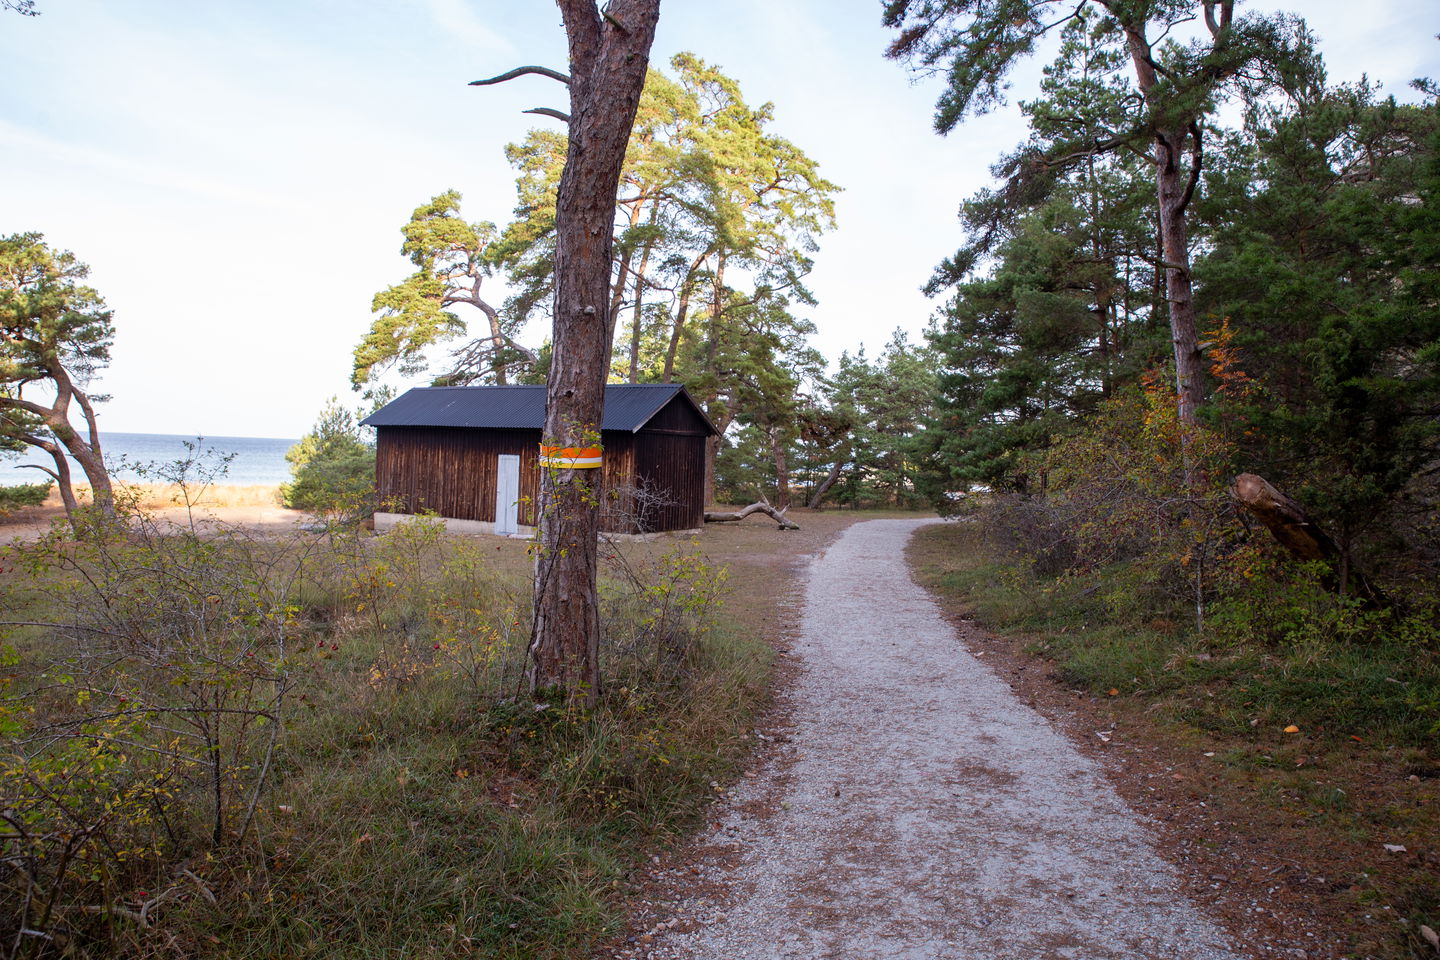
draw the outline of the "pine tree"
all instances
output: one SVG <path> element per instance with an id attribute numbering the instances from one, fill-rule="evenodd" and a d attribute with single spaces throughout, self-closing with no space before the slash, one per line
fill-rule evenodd
<path id="1" fill-rule="evenodd" d="M 1042 118 L 1059 130 L 1069 126 L 1069 136 L 1049 137 L 1011 157 L 1004 166 L 1008 194 L 1022 194 L 1066 167 L 1119 151 L 1130 151 L 1150 166 L 1156 188 L 1157 260 L 1163 271 L 1181 422 L 1193 423 L 1205 395 L 1205 380 L 1191 279 L 1190 207 L 1205 168 L 1205 124 L 1221 102 L 1236 95 L 1254 99 L 1269 90 L 1294 90 L 1312 82 L 1320 72 L 1304 22 L 1287 14 L 1234 16 L 1234 0 L 1039 0 L 887 0 L 883 22 L 900 32 L 889 53 L 926 70 L 944 70 L 950 83 L 938 102 L 934 125 L 947 134 L 968 115 L 1002 104 L 1006 77 L 1017 61 L 1033 52 L 1041 38 L 1058 29 L 1086 32 L 1100 56 L 1076 60 L 1071 47 L 1052 67 L 1052 76 L 1075 77 L 1078 66 L 1108 78 L 1101 85 L 1123 95 L 1099 100 L 1111 108 L 1100 112 L 1058 110 Z M 1205 23 L 1206 36 L 1187 43 L 1164 39 L 1189 20 Z M 1082 89 L 1076 104 L 1092 102 Z"/>

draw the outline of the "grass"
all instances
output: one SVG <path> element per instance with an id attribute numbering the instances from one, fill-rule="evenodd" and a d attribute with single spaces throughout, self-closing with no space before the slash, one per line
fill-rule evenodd
<path id="1" fill-rule="evenodd" d="M 1414 959 L 1431 954 L 1416 932 L 1421 923 L 1440 929 L 1440 701 L 1440 649 L 1418 620 L 1372 619 L 1344 610 L 1312 615 L 1320 606 L 1304 585 L 1261 584 L 1252 598 L 1218 611 L 1214 626 L 1199 633 L 1184 606 L 1168 604 L 1123 564 L 1054 576 L 1040 576 L 1023 559 L 996 547 L 981 519 L 927 528 L 916 534 L 909 558 L 918 576 L 946 605 L 1017 641 L 1024 657 L 1046 661 L 1055 686 L 1083 691 L 1091 708 L 1151 752 L 1166 757 L 1187 779 L 1208 784 L 1207 809 L 1236 826 L 1237 838 L 1280 862 L 1304 862 L 1312 875 L 1347 878 L 1329 902 L 1310 902 L 1349 942 L 1350 955 Z M 1385 843 L 1406 847 L 1404 855 L 1386 852 Z"/>
<path id="2" fill-rule="evenodd" d="M 1245 729 L 1297 726 L 1333 745 L 1356 735 L 1385 748 L 1434 749 L 1440 728 L 1440 651 L 1378 632 L 1356 642 L 1338 643 L 1315 637 L 1305 643 L 1273 644 L 1242 642 L 1222 633 L 1193 631 L 1184 609 L 1157 611 L 1151 603 L 1135 602 L 1125 570 L 1105 569 L 1053 578 L 1034 575 L 1020 562 L 995 556 L 976 527 L 954 524 L 923 530 L 917 538 L 930 543 L 926 580 L 935 590 L 962 599 L 981 621 L 997 629 L 1029 634 L 1033 651 L 1054 662 L 1063 681 L 1095 693 L 1142 694 L 1169 704 L 1168 713 L 1201 728 L 1234 735 Z"/>
<path id="3" fill-rule="evenodd" d="M 604 692 L 592 709 L 534 704 L 520 693 L 528 591 L 524 544 L 448 537 L 423 521 L 381 538 L 259 537 L 239 531 L 196 537 L 157 523 L 116 542 L 90 545 L 56 539 L 9 547 L 0 565 L 12 572 L 0 585 L 9 619 L 57 626 L 16 626 L 1 638 L 7 667 L 0 713 L 0 807 L 18 818 L 0 885 L 0 948 L 20 943 L 18 956 L 399 957 L 574 957 L 614 929 L 623 911 L 626 874 L 652 848 L 686 834 L 747 752 L 747 732 L 767 696 L 771 649 L 720 592 L 718 569 L 684 541 L 624 545 L 605 584 Z M 58 856 L 73 837 L 65 819 L 92 831 L 67 862 Z M 41 935 L 16 937 L 17 917 Z M 54 893 L 56 905 L 47 915 L 37 905 Z"/>

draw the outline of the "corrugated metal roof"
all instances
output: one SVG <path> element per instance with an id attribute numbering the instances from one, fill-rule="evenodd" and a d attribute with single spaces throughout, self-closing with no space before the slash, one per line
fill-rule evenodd
<path id="1" fill-rule="evenodd" d="M 414 387 L 361 422 L 370 426 L 417 426 L 504 429 L 543 429 L 546 389 L 543 385 L 509 385 L 499 386 Z M 638 431 L 678 394 L 692 406 L 714 433 L 715 427 L 680 384 L 612 384 L 606 386 L 602 430 Z"/>

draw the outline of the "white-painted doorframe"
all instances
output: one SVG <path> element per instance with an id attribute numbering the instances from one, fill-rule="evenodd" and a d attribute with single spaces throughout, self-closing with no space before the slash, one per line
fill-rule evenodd
<path id="1" fill-rule="evenodd" d="M 500 454 L 498 458 L 495 520 L 495 533 L 501 535 L 518 535 L 518 511 L 520 468 L 520 456 Z"/>

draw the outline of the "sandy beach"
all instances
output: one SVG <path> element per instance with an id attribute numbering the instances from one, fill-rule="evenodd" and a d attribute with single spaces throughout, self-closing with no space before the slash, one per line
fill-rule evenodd
<path id="1" fill-rule="evenodd" d="M 187 508 L 183 493 L 178 487 L 152 484 L 117 484 L 117 496 L 133 496 L 138 508 L 160 521 L 185 525 L 191 516 L 199 523 L 213 526 L 228 525 L 254 532 L 279 534 L 291 531 L 296 525 L 311 520 L 310 514 L 281 506 L 278 485 L 213 485 L 199 492 L 197 499 Z M 0 518 L 0 545 L 15 540 L 30 541 L 42 537 L 54 523 L 64 519 L 64 509 L 58 494 L 53 493 L 42 506 L 18 510 Z M 88 503 L 88 488 L 78 487 L 76 493 Z"/>

